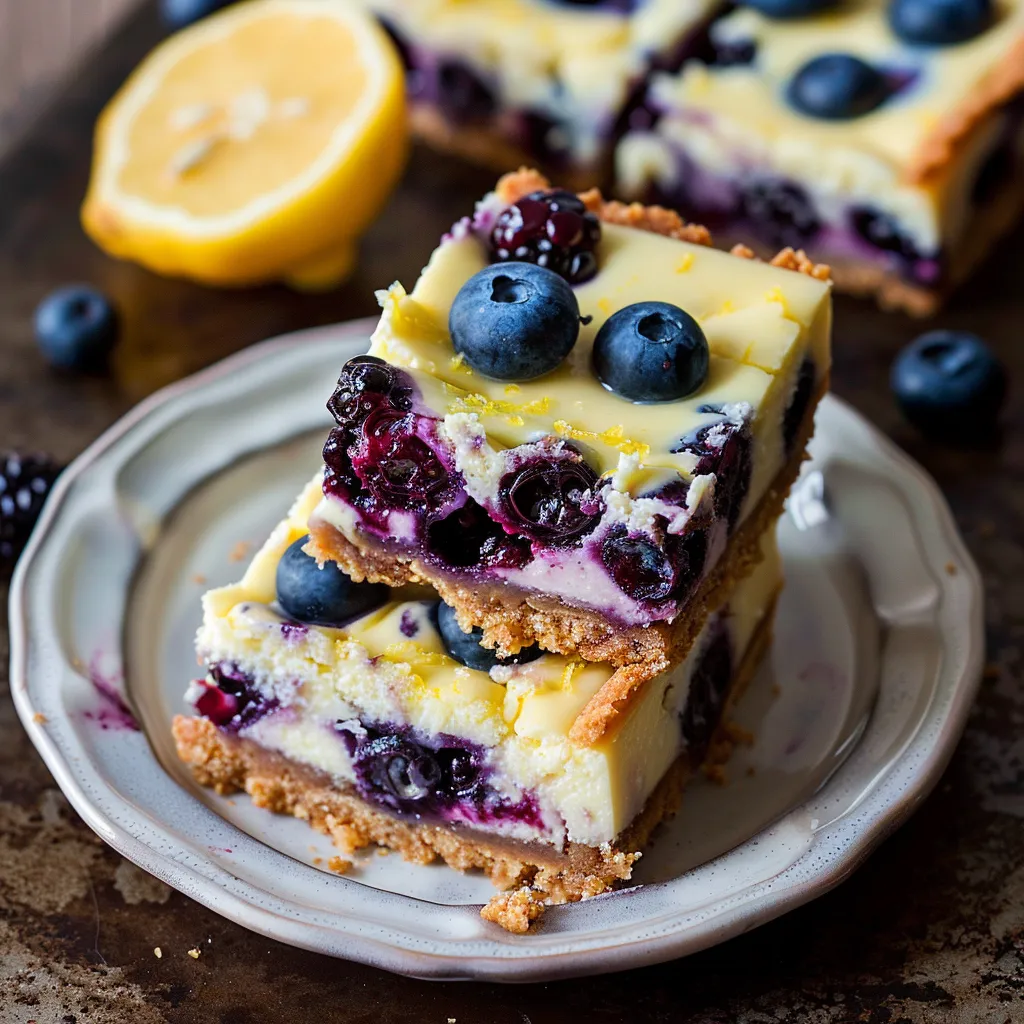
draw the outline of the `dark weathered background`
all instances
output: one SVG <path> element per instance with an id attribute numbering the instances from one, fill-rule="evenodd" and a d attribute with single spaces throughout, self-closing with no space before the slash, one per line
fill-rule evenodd
<path id="1" fill-rule="evenodd" d="M 6 688 L 7 631 L 0 631 L 0 1022 L 173 1022 L 338 1021 L 536 1024 L 585 1020 L 696 1024 L 810 1022 L 1001 1024 L 1024 1021 L 1024 553 L 1020 547 L 1024 517 L 1024 413 L 1016 390 L 1002 443 L 986 452 L 928 447 L 900 423 L 885 383 L 891 356 L 920 326 L 850 301 L 838 302 L 835 387 L 930 468 L 945 491 L 987 580 L 991 667 L 968 731 L 942 783 L 914 819 L 837 891 L 767 927 L 696 957 L 628 974 L 528 987 L 420 983 L 289 949 L 243 931 L 143 874 L 103 846 L 71 813 L 17 722 Z M 90 246 L 77 227 L 76 210 L 85 185 L 91 124 L 103 101 L 159 35 L 150 9 L 133 17 L 66 85 L 53 106 L 14 143 L 0 164 L 0 448 L 45 449 L 67 460 L 144 394 L 251 341 L 288 329 L 371 313 L 373 289 L 397 277 L 411 282 L 439 234 L 489 183 L 489 177 L 417 151 L 403 187 L 367 240 L 356 279 L 330 297 L 302 298 L 279 288 L 227 295 L 165 280 L 108 260 Z M 116 297 L 128 324 L 111 379 L 66 378 L 48 371 L 36 353 L 29 324 L 34 305 L 52 286 L 73 278 L 95 282 Z M 1019 232 L 937 322 L 949 326 L 972 326 L 992 338 L 1019 383 L 1024 373 L 1024 232 Z M 34 5 L 59 7 L 59 0 L 0 0 L 0 12 Z M 186 953 L 197 944 L 204 952 L 197 962 Z"/>

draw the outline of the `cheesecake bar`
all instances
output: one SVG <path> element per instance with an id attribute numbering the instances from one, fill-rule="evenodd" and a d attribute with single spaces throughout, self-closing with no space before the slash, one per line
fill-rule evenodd
<path id="1" fill-rule="evenodd" d="M 541 0 L 364 0 L 391 33 L 405 64 L 412 125 L 419 135 L 435 146 L 502 170 L 527 161 L 555 169 L 562 179 L 592 183 L 609 167 L 613 143 L 652 68 L 675 68 L 697 45 L 713 12 L 722 6 L 720 0 L 599 0 L 587 3 Z"/>
<path id="2" fill-rule="evenodd" d="M 656 825 L 674 812 L 688 777 L 703 762 L 728 752 L 720 725 L 726 708 L 755 671 L 769 640 L 781 575 L 773 528 L 763 537 L 764 559 L 707 622 L 686 660 L 662 675 L 643 665 L 619 668 L 530 649 L 503 660 L 459 628 L 450 610 L 424 589 L 400 592 L 346 579 L 335 566 L 320 568 L 304 550 L 309 517 L 321 498 L 320 478 L 312 483 L 255 557 L 240 583 L 206 593 L 196 647 L 205 672 L 186 695 L 194 715 L 177 717 L 173 727 L 179 754 L 200 783 L 224 793 L 245 789 L 260 806 L 306 819 L 347 853 L 372 843 L 391 848 L 417 864 L 440 858 L 458 870 L 481 869 L 504 891 L 485 915 L 520 931 L 545 903 L 563 903 L 598 894 L 631 874 L 632 865 Z"/>
<path id="3" fill-rule="evenodd" d="M 708 225 L 723 245 L 744 242 L 763 255 L 785 245 L 805 249 L 812 258 L 829 263 L 837 287 L 919 315 L 929 314 L 977 265 L 996 239 L 1014 223 L 1024 204 L 1024 2 L 1020 0 L 858 0 L 854 3 L 781 1 L 745 4 L 710 27 L 714 57 L 685 64 L 678 74 L 653 75 L 645 103 L 649 124 L 626 133 L 616 152 L 616 185 L 625 196 L 667 205 Z"/>
<path id="4" fill-rule="evenodd" d="M 368 354 L 347 363 L 329 407 L 337 423 L 325 446 L 324 498 L 310 519 L 311 550 L 321 562 L 334 561 L 354 578 L 398 586 L 425 581 L 455 610 L 464 629 L 483 628 L 485 643 L 508 655 L 537 642 L 546 650 L 620 666 L 643 660 L 663 669 L 683 658 L 708 615 L 758 559 L 760 535 L 779 514 L 813 428 L 814 408 L 827 386 L 830 362 L 830 287 L 826 269 L 789 250 L 768 263 L 711 249 L 707 232 L 663 210 L 603 202 L 595 191 L 582 197 L 553 189 L 535 171 L 512 174 L 440 243 L 411 293 L 397 283 L 380 295 L 383 311 Z"/>

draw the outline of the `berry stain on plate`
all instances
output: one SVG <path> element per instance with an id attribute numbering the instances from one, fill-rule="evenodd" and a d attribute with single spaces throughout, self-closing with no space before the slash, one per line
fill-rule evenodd
<path id="1" fill-rule="evenodd" d="M 91 658 L 87 670 L 87 676 L 98 698 L 96 707 L 83 711 L 83 717 L 99 726 L 104 731 L 126 731 L 139 732 L 140 728 L 133 713 L 121 693 L 123 685 L 123 674 L 119 668 L 112 671 L 105 668 L 104 663 L 105 655 L 100 651 L 96 651 Z"/>

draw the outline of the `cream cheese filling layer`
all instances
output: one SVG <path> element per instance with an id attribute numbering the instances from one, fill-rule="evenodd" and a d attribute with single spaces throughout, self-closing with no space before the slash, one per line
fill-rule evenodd
<path id="1" fill-rule="evenodd" d="M 771 607 L 782 580 L 773 537 L 764 538 L 766 560 L 734 593 L 727 606 L 711 619 L 685 662 L 659 677 L 647 680 L 614 727 L 590 747 L 573 742 L 569 733 L 580 712 L 613 676 L 611 665 L 581 663 L 551 653 L 525 665 L 497 667 L 490 674 L 462 667 L 448 656 L 431 618 L 432 600 L 396 593 L 396 599 L 341 629 L 295 626 L 276 606 L 274 581 L 277 563 L 289 544 L 306 533 L 307 518 L 318 500 L 320 480 L 313 481 L 255 558 L 240 583 L 210 591 L 204 598 L 204 618 L 196 648 L 207 665 L 229 664 L 250 677 L 263 695 L 278 699 L 281 707 L 242 730 L 241 735 L 346 782 L 356 778 L 351 760 L 336 725 L 350 721 L 407 726 L 417 738 L 457 737 L 486 750 L 494 784 L 513 799 L 527 792 L 537 800 L 543 825 L 501 822 L 492 827 L 505 835 L 560 844 L 566 839 L 595 846 L 611 840 L 631 822 L 666 771 L 686 747 L 680 724 L 692 673 L 714 631 L 726 629 L 735 667 Z"/>

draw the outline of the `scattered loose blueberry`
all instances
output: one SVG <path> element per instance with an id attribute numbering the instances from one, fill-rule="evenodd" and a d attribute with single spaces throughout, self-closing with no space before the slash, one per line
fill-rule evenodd
<path id="1" fill-rule="evenodd" d="M 35 313 L 35 334 L 41 350 L 48 361 L 58 368 L 77 371 L 99 370 L 105 366 L 118 336 L 118 317 L 109 300 L 97 290 L 83 285 L 73 285 L 55 291 L 38 306 Z"/>
<path id="2" fill-rule="evenodd" d="M 277 601 L 289 616 L 305 624 L 328 626 L 341 625 L 383 603 L 388 598 L 388 588 L 379 584 L 355 583 L 333 563 L 327 563 L 320 569 L 315 559 L 302 551 L 309 538 L 304 536 L 293 543 L 284 553 L 278 565 L 276 577 Z"/>
<path id="3" fill-rule="evenodd" d="M 552 271 L 530 263 L 516 262 L 495 264 L 477 273 L 462 286 L 453 303 L 449 319 L 449 329 L 454 347 L 472 368 L 490 378 L 512 381 L 530 380 L 549 372 L 561 364 L 576 343 L 580 325 L 579 309 L 575 295 L 564 279 Z"/>
<path id="4" fill-rule="evenodd" d="M 660 402 L 680 399 L 698 391 L 706 383 L 709 367 L 709 348 L 704 333 L 694 318 L 678 307 L 665 302 L 641 302 L 622 308 L 607 320 L 596 336 L 593 352 L 594 367 L 599 378 L 608 389 L 633 402 Z"/>
<path id="5" fill-rule="evenodd" d="M 820 231 L 821 224 L 814 206 L 806 191 L 794 182 L 772 177 L 754 177 L 744 184 L 741 199 L 743 215 L 765 242 L 777 248 L 787 247 L 799 248 L 807 244 Z"/>
<path id="6" fill-rule="evenodd" d="M 559 457 L 537 458 L 504 477 L 499 486 L 503 511 L 512 525 L 539 542 L 559 546 L 570 544 L 594 528 L 601 517 L 602 505 L 597 497 L 598 479 L 595 473 L 575 452 L 567 451 Z"/>
<path id="7" fill-rule="evenodd" d="M 832 53 L 816 57 L 803 66 L 792 78 L 786 89 L 787 99 L 795 109 L 809 116 L 829 120 L 847 120 L 865 115 L 880 106 L 891 95 L 891 86 L 883 72 L 852 54 Z"/>
<path id="8" fill-rule="evenodd" d="M 601 226 L 598 217 L 588 210 L 574 193 L 563 190 L 533 192 L 500 213 L 490 238 L 492 259 L 499 262 L 516 261 L 532 263 L 553 271 L 573 285 L 591 279 L 597 272 L 596 248 L 601 238 Z"/>
<path id="9" fill-rule="evenodd" d="M 892 367 L 890 383 L 898 403 L 908 420 L 925 433 L 936 437 L 967 440 L 986 435 L 996 424 L 1007 390 L 1006 370 L 985 343 L 975 335 L 964 332 L 937 330 L 922 335 L 901 351 Z"/>
<path id="10" fill-rule="evenodd" d="M 174 29 L 180 29 L 201 19 L 230 4 L 234 0 L 161 0 L 161 14 L 165 24 Z"/>
<path id="11" fill-rule="evenodd" d="M 994 19 L 994 5 L 992 0 L 891 0 L 888 11 L 889 22 L 894 33 L 905 42 L 913 44 L 938 45 L 952 45 L 970 40 L 988 29 Z"/>
<path id="12" fill-rule="evenodd" d="M 11 567 L 26 544 L 48 494 L 62 467 L 44 456 L 24 456 L 10 452 L 0 460 L 0 567 Z"/>
<path id="13" fill-rule="evenodd" d="M 741 0 L 742 5 L 754 8 L 769 17 L 781 19 L 797 18 L 812 15 L 838 5 L 838 0 Z"/>
<path id="14" fill-rule="evenodd" d="M 479 671 L 488 672 L 495 666 L 504 665 L 524 664 L 534 660 L 541 656 L 543 652 L 536 645 L 520 650 L 516 655 L 505 658 L 498 656 L 495 651 L 481 645 L 483 633 L 479 627 L 467 633 L 463 631 L 459 625 L 453 609 L 443 602 L 439 602 L 436 609 L 438 631 L 450 656 L 462 665 Z"/>

